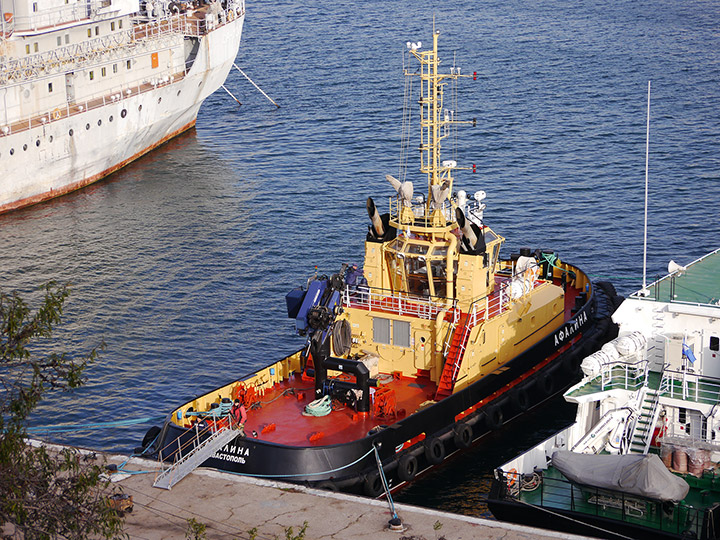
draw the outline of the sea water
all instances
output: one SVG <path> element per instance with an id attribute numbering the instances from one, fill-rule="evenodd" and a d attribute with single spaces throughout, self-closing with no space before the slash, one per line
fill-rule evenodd
<path id="1" fill-rule="evenodd" d="M 105 342 L 106 348 L 87 372 L 88 384 L 73 393 L 49 393 L 31 420 L 34 427 L 162 417 L 179 403 L 298 349 L 303 344 L 286 315 L 284 294 L 316 272 L 330 274 L 344 262 L 362 263 L 368 195 L 385 206 L 393 191 L 383 176 L 399 173 L 405 66 L 407 41 L 431 46 L 433 27 L 439 32 L 442 69 L 458 66 L 463 74 L 478 74 L 460 83 L 458 117 L 478 124 L 459 129 L 458 165 L 477 169 L 457 174 L 455 189 L 487 191 L 485 222 L 507 239 L 505 255 L 524 247 L 553 249 L 597 279 L 611 280 L 626 295 L 642 286 L 647 92 L 651 80 L 647 279 L 664 274 L 670 258 L 684 265 L 718 246 L 720 226 L 720 33 L 717 28 L 720 6 L 716 1 L 470 1 L 248 2 L 246 24 L 237 64 L 282 107 L 276 109 L 233 68 L 225 85 L 244 103 L 241 107 L 220 89 L 203 104 L 195 129 L 93 186 L 48 203 L 0 216 L 1 286 L 33 298 L 38 286 L 49 279 L 71 284 L 72 293 L 51 349 L 79 354 Z M 475 515 L 485 515 L 483 503 L 492 469 L 573 419 L 573 409 L 560 399 L 423 479 L 398 497 L 402 500 Z M 150 425 L 145 424 L 40 434 L 52 441 L 130 453 Z M 410 151 L 409 163 L 418 192 L 426 182 L 416 170 L 420 152 Z"/>

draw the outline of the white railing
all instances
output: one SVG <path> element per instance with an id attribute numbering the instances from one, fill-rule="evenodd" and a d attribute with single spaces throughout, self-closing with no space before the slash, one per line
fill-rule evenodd
<path id="1" fill-rule="evenodd" d="M 664 395 L 672 398 L 697 402 L 704 402 L 715 403 L 720 402 L 720 380 L 695 373 L 691 373 L 687 371 L 673 371 L 665 370 L 663 380 Z"/>
<path id="2" fill-rule="evenodd" d="M 112 53 L 115 58 L 136 56 L 138 48 L 147 47 L 150 42 L 157 48 L 156 40 L 173 36 L 182 42 L 183 36 L 201 36 L 243 15 L 244 9 L 227 8 L 216 15 L 208 13 L 205 19 L 200 19 L 181 14 L 150 20 L 142 24 L 135 24 L 132 28 L 102 37 L 88 40 L 75 44 L 57 48 L 53 50 L 0 62 L 0 84 L 18 83 L 57 72 L 81 68 L 86 65 L 96 63 L 103 54 Z M 168 43 L 165 48 L 173 47 L 173 43 Z"/>
<path id="3" fill-rule="evenodd" d="M 435 318 L 443 309 L 454 308 L 456 301 L 446 300 L 435 301 L 428 298 L 378 289 L 361 286 L 357 287 L 346 286 L 343 292 L 343 306 L 360 308 L 407 316 L 413 316 L 424 319 Z"/>
<path id="4" fill-rule="evenodd" d="M 45 28 L 79 21 L 96 15 L 99 9 L 110 5 L 107 0 L 95 1 L 87 0 L 83 2 L 74 2 L 56 7 L 52 8 L 45 8 L 31 15 L 15 17 L 15 27 L 16 31 L 36 30 L 39 28 Z"/>
<path id="5" fill-rule="evenodd" d="M 0 137 L 31 129 L 39 123 L 43 125 L 92 110 L 100 108 L 113 103 L 119 103 L 133 96 L 171 84 L 177 79 L 174 75 L 150 80 L 142 79 L 126 84 L 112 92 L 103 94 L 96 97 L 89 97 L 81 101 L 75 101 L 72 105 L 68 104 L 44 111 L 37 115 L 22 121 L 4 125 L 0 129 Z"/>
<path id="6" fill-rule="evenodd" d="M 607 364 L 603 364 L 601 370 L 601 390 L 621 389 L 634 391 L 647 384 L 649 372 L 649 363 L 645 361 L 635 363 L 621 362 L 615 362 Z"/>

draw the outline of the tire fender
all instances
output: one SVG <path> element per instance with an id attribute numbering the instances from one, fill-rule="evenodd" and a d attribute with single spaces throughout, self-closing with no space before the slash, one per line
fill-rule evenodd
<path id="1" fill-rule="evenodd" d="M 445 447 L 442 441 L 438 438 L 432 437 L 427 442 L 425 446 L 425 456 L 427 461 L 432 465 L 438 465 L 443 461 L 446 455 Z"/>
<path id="2" fill-rule="evenodd" d="M 405 454 L 400 459 L 398 465 L 398 476 L 402 481 L 409 482 L 413 480 L 418 471 L 418 463 L 417 458 L 411 454 Z"/>
<path id="3" fill-rule="evenodd" d="M 460 422 L 455 425 L 453 441 L 458 448 L 468 448 L 472 443 L 473 438 L 472 427 L 464 422 Z"/>

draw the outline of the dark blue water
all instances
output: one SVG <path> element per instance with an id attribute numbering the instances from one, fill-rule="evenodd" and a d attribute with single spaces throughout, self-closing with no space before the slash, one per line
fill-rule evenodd
<path id="1" fill-rule="evenodd" d="M 368 194 L 382 200 L 392 193 L 383 175 L 398 173 L 403 86 L 402 67 L 406 40 L 430 43 L 434 15 L 446 68 L 455 56 L 464 73 L 478 72 L 478 80 L 460 85 L 462 118 L 478 118 L 478 127 L 461 130 L 460 165 L 477 164 L 477 174 L 460 173 L 456 188 L 488 191 L 486 222 L 507 239 L 506 254 L 522 246 L 554 248 L 597 278 L 610 278 L 626 293 L 641 287 L 647 83 L 652 79 L 648 274 L 662 274 L 670 258 L 684 264 L 717 247 L 720 226 L 720 60 L 719 3 L 712 1 L 523 2 L 319 1 L 310 5 L 294 2 L 250 2 L 238 64 L 282 106 L 277 110 L 234 70 L 226 84 L 244 104 L 241 108 L 221 90 L 205 102 L 194 130 L 93 187 L 45 204 L 0 217 L 1 287 L 27 292 L 50 278 L 73 284 L 57 346 L 76 352 L 90 349 L 104 339 L 108 347 L 88 372 L 88 385 L 72 394 L 53 394 L 40 406 L 34 425 L 99 422 L 162 415 L 182 401 L 301 346 L 285 313 L 283 295 L 314 271 L 331 272 L 347 261 L 361 262 L 367 221 L 364 205 Z M 474 514 L 484 513 L 481 499 L 490 470 L 522 448 L 573 418 L 572 409 L 555 404 L 515 427 L 510 434 L 438 471 L 400 497 L 404 500 Z M 148 425 L 50 435 L 55 441 L 125 452 L 137 445 Z"/>

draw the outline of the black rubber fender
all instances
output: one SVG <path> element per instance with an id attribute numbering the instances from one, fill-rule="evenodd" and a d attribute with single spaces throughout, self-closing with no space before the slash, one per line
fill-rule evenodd
<path id="1" fill-rule="evenodd" d="M 525 412 L 529 409 L 530 403 L 529 395 L 527 389 L 523 386 L 517 386 L 513 391 L 511 395 L 511 401 L 514 407 L 521 412 Z"/>
<path id="2" fill-rule="evenodd" d="M 497 430 L 502 426 L 504 418 L 503 413 L 501 406 L 497 405 L 490 405 L 485 409 L 486 425 L 492 430 Z"/>
<path id="3" fill-rule="evenodd" d="M 458 448 L 467 448 L 471 446 L 473 437 L 472 428 L 471 426 L 464 422 L 458 422 L 454 428 L 454 432 L 453 441 Z"/>
<path id="4" fill-rule="evenodd" d="M 554 375 L 550 372 L 545 372 L 538 377 L 537 383 L 537 387 L 542 394 L 546 396 L 550 396 L 555 389 L 555 379 Z"/>
<path id="5" fill-rule="evenodd" d="M 446 458 L 446 452 L 444 444 L 439 438 L 432 437 L 427 440 L 425 447 L 425 459 L 432 465 L 438 465 Z"/>
<path id="6" fill-rule="evenodd" d="M 402 481 L 409 482 L 413 480 L 419 469 L 417 458 L 411 454 L 405 454 L 399 459 L 398 468 L 398 476 Z"/>
<path id="7" fill-rule="evenodd" d="M 382 479 L 378 471 L 372 471 L 365 475 L 363 483 L 363 490 L 366 495 L 370 497 L 377 497 L 384 492 L 384 487 Z"/>
<path id="8" fill-rule="evenodd" d="M 142 441 L 142 446 L 143 450 L 147 450 L 148 446 L 153 443 L 160 433 L 161 432 L 161 428 L 157 426 L 153 426 L 147 431 Z"/>
<path id="9" fill-rule="evenodd" d="M 325 480 L 327 481 L 322 481 L 315 485 L 315 489 L 317 489 L 334 492 L 338 492 L 339 490 L 338 486 L 332 481 L 330 480 Z"/>

